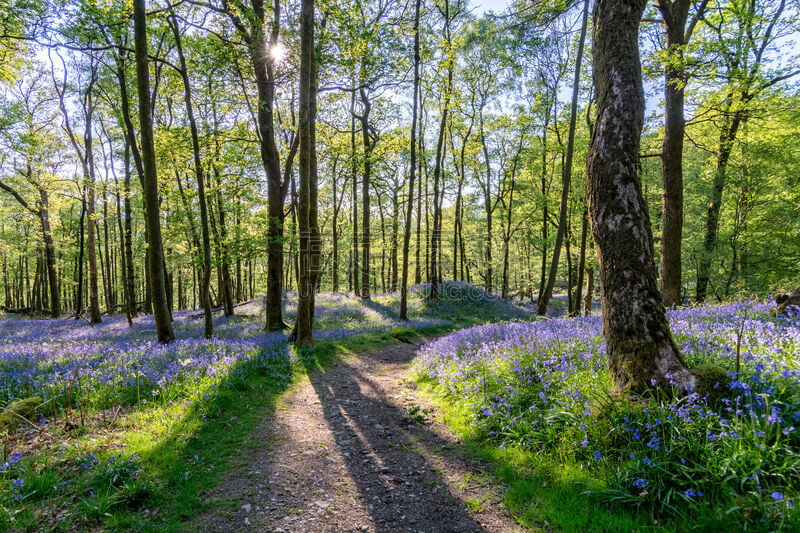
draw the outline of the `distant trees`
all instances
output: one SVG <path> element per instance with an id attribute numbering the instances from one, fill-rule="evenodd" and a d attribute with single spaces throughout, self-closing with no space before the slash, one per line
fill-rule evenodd
<path id="1" fill-rule="evenodd" d="M 67 0 L 60 18 L 40 17 L 54 7 L 48 0 L 24 0 L 2 7 L 0 51 L 14 65 L 0 72 L 0 300 L 4 308 L 57 315 L 66 307 L 93 320 L 124 309 L 132 324 L 137 314 L 152 311 L 163 290 L 166 310 L 203 308 L 206 336 L 212 335 L 214 309 L 231 316 L 237 303 L 265 296 L 265 328 L 285 329 L 284 290 L 343 291 L 365 298 L 401 288 L 401 316 L 409 318 L 410 285 L 429 281 L 434 299 L 445 278 L 467 281 L 507 298 L 536 303 L 540 313 L 563 304 L 569 315 L 591 305 L 596 266 L 586 214 L 584 167 L 600 95 L 590 89 L 581 47 L 588 3 L 574 1 L 558 12 L 514 4 L 502 17 L 478 15 L 467 0 L 360 0 L 343 4 L 315 4 L 315 108 L 307 97 L 299 2 L 212 0 L 149 7 L 158 14 L 145 17 L 147 55 L 137 71 L 131 9 L 122 4 Z M 720 299 L 744 292 L 787 291 L 800 274 L 798 167 L 796 63 L 781 41 L 797 26 L 797 14 L 787 2 L 661 0 L 650 11 L 659 23 L 646 26 L 654 46 L 644 49 L 648 76 L 665 90 L 664 126 L 645 128 L 640 169 L 641 192 L 661 241 L 651 260 L 662 263 L 658 278 L 667 306 L 692 290 Z M 300 106 L 316 109 L 313 141 L 299 133 L 308 123 Z M 312 206 L 317 207 L 318 246 L 308 245 L 313 223 Z M 311 249 L 320 251 L 312 279 L 305 275 Z M 157 218 L 161 228 L 161 253 L 148 226 Z M 150 269 L 151 253 L 163 254 L 156 277 Z M 56 61 L 52 70 L 40 64 L 46 49 Z M 152 86 L 140 95 L 145 69 Z"/>

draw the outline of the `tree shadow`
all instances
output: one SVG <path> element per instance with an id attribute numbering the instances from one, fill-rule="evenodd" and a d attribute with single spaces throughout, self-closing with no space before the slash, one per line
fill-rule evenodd
<path id="1" fill-rule="evenodd" d="M 399 310 L 387 305 L 382 304 L 377 302 L 373 300 L 362 300 L 363 305 L 379 314 L 383 318 L 395 321 L 399 319 Z"/>
<path id="2" fill-rule="evenodd" d="M 171 424 L 168 434 L 158 439 L 158 444 L 141 454 L 144 464 L 155 464 L 160 468 L 159 493 L 160 501 L 152 503 L 165 511 L 159 515 L 139 516 L 141 529 L 158 531 L 183 530 L 182 521 L 195 516 L 209 506 L 209 496 L 226 483 L 226 474 L 234 464 L 239 453 L 257 426 L 265 419 L 273 416 L 277 399 L 295 379 L 290 348 L 286 342 L 264 342 L 257 356 L 233 366 L 221 382 L 202 397 L 194 401 L 184 414 Z M 190 529 L 214 530 L 214 516 L 199 516 L 203 527 L 193 525 Z M 229 530 L 228 525 L 223 525 L 221 531 Z"/>
<path id="3" fill-rule="evenodd" d="M 319 367 L 314 360 L 306 360 L 310 380 L 347 471 L 358 492 L 359 498 L 368 508 L 370 517 L 377 531 L 432 530 L 442 532 L 485 532 L 484 527 L 472 517 L 467 505 L 453 493 L 442 473 L 428 458 L 452 447 L 453 443 L 443 439 L 423 426 L 409 419 L 409 414 L 393 403 L 378 382 L 347 360 L 339 359 L 334 366 Z M 382 357 L 375 362 L 376 366 L 407 363 L 414 352 L 406 347 L 402 350 L 383 349 L 378 352 L 360 354 L 361 358 Z"/>

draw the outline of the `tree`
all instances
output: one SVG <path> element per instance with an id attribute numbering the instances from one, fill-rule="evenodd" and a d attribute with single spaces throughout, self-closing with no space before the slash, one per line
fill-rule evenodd
<path id="1" fill-rule="evenodd" d="M 213 334 L 213 325 L 210 292 L 211 268 L 212 268 L 208 210 L 205 183 L 205 175 L 201 159 L 201 152 L 197 125 L 192 102 L 191 86 L 186 63 L 178 21 L 173 12 L 170 17 L 169 21 L 174 37 L 179 60 L 179 70 L 184 90 L 184 101 L 191 134 L 193 160 L 198 190 L 198 197 L 200 212 L 203 260 L 201 288 L 201 304 L 204 310 L 204 338 L 211 338 Z"/>
<path id="2" fill-rule="evenodd" d="M 413 60 L 414 67 L 412 97 L 412 115 L 410 145 L 410 154 L 408 188 L 409 192 L 407 198 L 403 241 L 401 293 L 399 316 L 400 320 L 407 320 L 407 301 L 409 260 L 410 244 L 416 171 L 417 116 L 418 110 L 420 76 L 419 72 L 420 64 L 420 14 L 422 0 L 415 0 Z"/>
<path id="3" fill-rule="evenodd" d="M 662 166 L 662 233 L 659 283 L 664 305 L 669 308 L 681 304 L 682 259 L 681 255 L 683 216 L 683 149 L 685 132 L 684 103 L 687 79 L 684 50 L 705 10 L 708 0 L 659 0 L 657 5 L 662 15 L 666 31 L 666 56 L 664 68 L 665 88 L 664 133 L 661 152 Z M 691 19 L 688 14 L 695 3 L 697 7 Z"/>
<path id="4" fill-rule="evenodd" d="M 298 305 L 297 318 L 293 335 L 295 342 L 301 346 L 309 346 L 313 344 L 312 332 L 316 283 L 319 270 L 320 248 L 319 229 L 317 219 L 317 180 L 315 146 L 316 78 L 314 35 L 314 0 L 302 0 L 300 18 L 300 34 L 301 44 L 299 102 L 299 161 L 300 183 L 298 214 L 300 245 L 300 266 L 298 280 Z"/>
<path id="5" fill-rule="evenodd" d="M 143 187 L 148 248 L 148 267 L 154 317 L 158 342 L 169 343 L 175 338 L 171 323 L 171 315 L 167 299 L 162 240 L 155 150 L 153 132 L 153 122 L 151 113 L 146 16 L 144 0 L 134 0 L 134 30 L 137 90 L 139 99 L 139 114 L 141 145 L 141 154 L 143 166 L 142 183 Z"/>
<path id="6" fill-rule="evenodd" d="M 63 71 L 63 82 L 60 88 L 53 72 L 53 78 L 54 86 L 59 98 L 59 103 L 63 119 L 63 126 L 75 151 L 83 172 L 84 183 L 80 188 L 86 192 L 87 243 L 89 270 L 89 291 L 90 323 L 95 324 L 102 322 L 99 304 L 98 285 L 97 250 L 95 224 L 96 208 L 95 169 L 93 147 L 93 118 L 96 107 L 93 93 L 97 82 L 97 67 L 94 57 L 89 57 L 89 79 L 81 102 L 84 122 L 83 146 L 79 143 L 76 135 L 71 125 L 70 116 L 65 103 L 65 96 L 67 81 L 67 65 L 61 58 L 61 63 Z M 82 309 L 78 308 L 76 312 L 76 318 L 81 317 Z"/>
<path id="7" fill-rule="evenodd" d="M 29 201 L 14 187 L 0 179 L 0 188 L 12 196 L 20 206 L 35 216 L 39 221 L 44 251 L 49 291 L 51 318 L 59 318 L 61 313 L 61 303 L 55 242 L 53 236 L 51 217 L 51 190 L 42 167 L 47 139 L 55 136 L 47 126 L 53 119 L 52 114 L 45 117 L 36 116 L 44 106 L 44 96 L 38 93 L 37 87 L 44 82 L 44 73 L 40 72 L 29 80 L 25 80 L 19 84 L 20 100 L 23 104 L 21 112 L 24 119 L 17 121 L 27 127 L 18 133 L 11 131 L 17 139 L 17 145 L 24 164 L 15 169 L 15 173 L 35 192 L 35 199 Z"/>
<path id="8" fill-rule="evenodd" d="M 644 100 L 638 44 L 638 28 L 645 5 L 645 0 L 598 0 L 594 12 L 594 81 L 597 97 L 597 114 L 587 164 L 587 196 L 602 285 L 603 330 L 606 340 L 610 372 L 617 391 L 638 393 L 655 386 L 660 387 L 674 383 L 685 389 L 695 386 L 695 377 L 686 367 L 671 334 L 656 282 L 652 231 L 638 173 L 640 141 L 644 112 Z"/>
<path id="9" fill-rule="evenodd" d="M 703 19 L 712 36 L 711 46 L 719 58 L 720 75 L 724 83 L 721 100 L 717 106 L 719 125 L 718 145 L 714 150 L 716 160 L 710 196 L 707 206 L 703 244 L 699 254 L 695 300 L 699 303 L 705 301 L 717 246 L 720 214 L 730 161 L 740 129 L 751 118 L 753 101 L 778 83 L 796 76 L 800 71 L 793 66 L 771 70 L 767 68 L 770 59 L 768 53 L 778 40 L 787 36 L 794 30 L 792 19 L 786 15 L 786 1 L 782 0 L 773 6 L 747 0 L 732 0 L 728 3 L 719 5 L 713 13 Z"/>
<path id="10" fill-rule="evenodd" d="M 284 229 L 284 203 L 289 185 L 283 180 L 275 131 L 275 68 L 280 32 L 280 1 L 276 0 L 272 6 L 272 22 L 267 21 L 264 0 L 251 0 L 250 6 L 223 0 L 223 8 L 248 47 L 258 93 L 258 102 L 256 111 L 261 160 L 267 177 L 268 217 L 267 245 L 268 251 L 266 313 L 265 330 L 278 330 L 286 328 L 282 312 L 284 255 L 283 251 Z"/>
<path id="11" fill-rule="evenodd" d="M 568 202 L 571 183 L 572 163 L 574 154 L 575 134 L 577 120 L 582 60 L 585 38 L 587 31 L 589 0 L 585 0 L 584 5 L 580 35 L 575 61 L 575 66 L 573 82 L 567 150 L 562 171 L 562 187 L 558 230 L 554 247 L 550 270 L 545 287 L 537 303 L 537 315 L 544 316 L 547 311 L 553 290 L 557 273 L 562 242 L 567 230 L 567 220 Z"/>

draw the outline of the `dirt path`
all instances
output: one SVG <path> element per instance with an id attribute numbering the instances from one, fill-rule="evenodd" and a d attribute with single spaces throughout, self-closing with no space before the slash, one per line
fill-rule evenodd
<path id="1" fill-rule="evenodd" d="M 413 383 L 408 381 L 408 365 L 420 341 L 390 345 L 351 357 L 324 371 L 316 371 L 285 396 L 274 413 L 256 429 L 253 438 L 260 444 L 242 452 L 239 463 L 210 497 L 217 501 L 216 512 L 199 517 L 191 529 L 210 532 L 249 531 L 294 532 L 501 532 L 522 531 L 505 513 L 498 491 L 482 473 L 481 466 L 464 456 L 457 441 L 438 421 L 408 422 L 407 409 L 426 404 L 415 395 Z"/>

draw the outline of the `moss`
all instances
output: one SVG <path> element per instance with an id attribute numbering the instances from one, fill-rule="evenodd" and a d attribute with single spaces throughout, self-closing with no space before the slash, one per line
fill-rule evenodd
<path id="1" fill-rule="evenodd" d="M 0 432 L 8 430 L 13 430 L 16 426 L 22 422 L 22 418 L 28 419 L 37 414 L 41 414 L 44 402 L 41 397 L 30 397 L 24 399 L 18 400 L 11 403 L 0 414 Z"/>
<path id="2" fill-rule="evenodd" d="M 723 397 L 728 389 L 727 385 L 729 384 L 730 378 L 727 371 L 720 366 L 707 364 L 699 366 L 691 370 L 697 379 L 695 390 L 700 396 L 707 396 L 710 401 L 714 401 Z"/>

